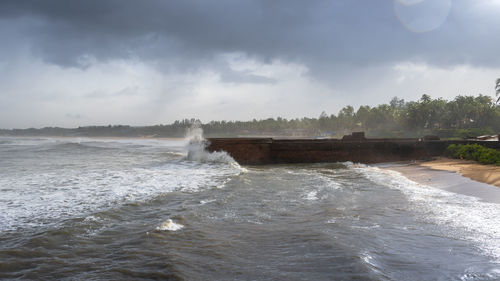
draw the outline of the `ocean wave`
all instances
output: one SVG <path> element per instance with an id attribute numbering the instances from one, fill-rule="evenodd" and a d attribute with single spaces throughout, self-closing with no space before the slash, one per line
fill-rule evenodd
<path id="1" fill-rule="evenodd" d="M 15 146 L 36 146 L 55 143 L 58 140 L 51 138 L 46 138 L 26 137 L 8 137 L 0 139 L 0 144 L 5 144 Z"/>
<path id="2" fill-rule="evenodd" d="M 209 142 L 203 137 L 203 130 L 199 126 L 194 126 L 188 130 L 185 140 L 185 144 L 184 149 L 186 152 L 185 160 L 192 161 L 200 163 L 217 163 L 228 164 L 241 172 L 249 172 L 246 168 L 241 167 L 241 165 L 225 151 L 221 151 L 209 152 L 206 148 Z"/>
<path id="3" fill-rule="evenodd" d="M 317 198 L 318 192 L 314 190 L 307 192 L 304 196 L 303 195 L 304 199 L 311 201 L 315 201 L 318 200 L 318 196 Z"/>
<path id="4" fill-rule="evenodd" d="M 112 138 L 102 138 L 80 137 L 48 137 L 44 138 L 30 137 L 4 137 L 0 139 L 0 144 L 15 146 L 33 146 L 41 148 L 51 148 L 64 146 L 83 147 L 110 148 L 130 148 L 153 147 L 153 148 L 160 147 L 167 147 L 179 152 L 183 151 L 183 147 L 185 146 L 185 140 L 168 140 L 156 139 Z"/>
<path id="5" fill-rule="evenodd" d="M 169 219 L 164 222 L 162 222 L 159 226 L 155 228 L 155 230 L 160 231 L 176 231 L 180 230 L 184 228 L 184 225 L 173 222 L 173 220 L 171 219 Z"/>
<path id="6" fill-rule="evenodd" d="M 337 190 L 342 189 L 344 184 L 345 168 L 347 168 L 343 165 L 320 164 L 302 168 L 301 166 L 287 166 L 282 168 L 283 170 L 278 171 L 277 174 L 287 174 L 297 176 L 306 179 L 311 179 L 318 182 L 316 185 L 328 188 L 328 189 Z"/>
<path id="7" fill-rule="evenodd" d="M 350 168 L 362 174 L 367 178 L 377 184 L 401 191 L 410 203 L 409 208 L 414 212 L 419 215 L 421 219 L 430 223 L 439 225 L 448 230 L 442 234 L 445 236 L 460 240 L 465 239 L 473 242 L 486 254 L 500 261 L 500 204 L 483 202 L 478 198 L 450 192 L 415 182 L 405 177 L 398 172 L 360 164 L 348 164 Z"/>
<path id="8" fill-rule="evenodd" d="M 200 162 L 183 160 L 184 153 L 178 151 L 179 142 L 173 142 L 171 146 L 154 146 L 144 150 L 134 148 L 130 149 L 129 144 L 123 145 L 110 142 L 104 143 L 83 142 L 65 141 L 53 141 L 42 147 L 51 147 L 55 153 L 49 151 L 43 155 L 45 165 L 38 165 L 42 154 L 32 153 L 22 154 L 24 158 L 19 158 L 14 167 L 5 170 L 0 179 L 0 186 L 2 193 L 0 200 L 0 231 L 20 228 L 45 226 L 64 219 L 90 215 L 90 214 L 132 202 L 144 202 L 174 191 L 189 192 L 198 192 L 213 188 L 223 188 L 231 178 L 246 171 L 235 162 Z M 18 151 L 4 152 L 15 159 Z M 107 146 L 123 148 L 109 150 Z M 79 154 L 74 152 L 78 150 L 86 152 Z M 104 146 L 102 148 L 89 146 Z M 156 157 L 152 162 L 151 157 Z"/>
<path id="9" fill-rule="evenodd" d="M 0 145 L 12 144 L 13 142 L 12 140 L 4 139 L 0 139 Z"/>
<path id="10" fill-rule="evenodd" d="M 71 217 L 86 214 L 132 202 L 143 202 L 173 191 L 196 192 L 211 188 L 222 188 L 232 176 L 240 174 L 239 170 L 228 167 L 224 168 L 212 167 L 208 165 L 191 165 L 173 164 L 167 167 L 151 169 L 141 168 L 120 171 L 104 170 L 83 171 L 75 170 L 67 170 L 61 173 L 54 172 L 50 173 L 35 174 L 19 177 L 4 177 L 0 179 L 0 186 L 13 188 L 6 190 L 2 190 L 2 197 L 0 201 L 0 230 L 12 229 L 29 226 L 41 226 L 58 219 Z"/>
<path id="11" fill-rule="evenodd" d="M 99 145 L 98 143 L 86 142 L 61 142 L 53 144 L 49 147 L 46 147 L 46 150 L 59 151 L 68 150 L 72 151 L 85 150 L 108 150 L 119 149 L 117 148 L 111 147 L 103 145 Z"/>
<path id="12" fill-rule="evenodd" d="M 187 152 L 186 159 L 191 161 L 204 162 L 224 163 L 237 164 L 239 165 L 227 152 L 223 151 L 210 152 L 205 149 L 208 144 L 207 140 L 201 139 L 196 139 L 194 140 L 189 140 L 187 143 L 185 148 Z"/>

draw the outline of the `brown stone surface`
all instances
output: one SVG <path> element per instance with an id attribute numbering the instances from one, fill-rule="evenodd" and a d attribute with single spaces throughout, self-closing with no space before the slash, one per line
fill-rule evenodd
<path id="1" fill-rule="evenodd" d="M 231 155 L 238 163 L 255 165 L 260 164 L 269 164 L 274 162 L 271 158 L 270 146 L 273 140 L 269 138 L 220 138 L 208 139 L 209 143 L 207 149 L 210 151 L 225 151 Z"/>
<path id="2" fill-rule="evenodd" d="M 447 146 L 454 143 L 458 144 L 477 143 L 493 148 L 500 149 L 500 142 L 464 141 L 444 141 L 438 140 L 424 141 L 420 139 L 371 139 L 359 140 L 317 139 L 289 139 L 277 140 L 269 138 L 215 138 L 209 140 L 208 151 L 227 151 L 239 164 L 249 164 L 253 165 L 285 163 L 341 162 L 348 161 L 366 163 L 389 162 L 411 160 L 420 160 L 442 155 Z"/>

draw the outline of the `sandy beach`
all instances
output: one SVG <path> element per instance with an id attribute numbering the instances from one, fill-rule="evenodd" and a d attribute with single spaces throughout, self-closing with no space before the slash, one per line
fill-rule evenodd
<path id="1" fill-rule="evenodd" d="M 477 197 L 486 202 L 500 203 L 500 166 L 483 165 L 473 161 L 452 159 L 440 157 L 430 161 L 420 161 L 409 163 L 401 163 L 384 166 L 381 168 L 392 170 L 399 172 L 408 178 L 418 183 L 465 195 Z"/>
<path id="2" fill-rule="evenodd" d="M 418 164 L 422 166 L 437 170 L 442 170 L 461 173 L 460 174 L 473 180 L 493 185 L 500 187 L 500 166 L 486 165 L 481 164 L 474 161 L 468 160 L 462 160 L 441 157 L 431 161 L 423 162 Z"/>

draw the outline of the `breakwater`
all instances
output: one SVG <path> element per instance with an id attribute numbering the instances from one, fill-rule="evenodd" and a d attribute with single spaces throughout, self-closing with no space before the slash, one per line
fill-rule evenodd
<path id="1" fill-rule="evenodd" d="M 496 141 L 462 140 L 440 140 L 435 138 L 387 139 L 367 139 L 361 134 L 353 134 L 340 139 L 284 139 L 262 138 L 209 138 L 207 147 L 208 151 L 227 151 L 239 164 L 255 165 L 293 163 L 343 162 L 348 161 L 363 163 L 374 163 L 428 159 L 437 156 L 441 156 L 450 144 L 472 144 L 476 143 L 491 148 L 500 149 L 500 142 Z"/>

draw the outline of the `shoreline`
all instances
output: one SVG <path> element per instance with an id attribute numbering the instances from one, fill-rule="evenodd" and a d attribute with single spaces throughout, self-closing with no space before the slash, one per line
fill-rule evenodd
<path id="1" fill-rule="evenodd" d="M 434 170 L 440 170 L 444 171 L 457 172 L 463 176 L 471 179 L 476 181 L 500 187 L 500 166 L 488 165 L 481 164 L 475 161 L 469 160 L 465 160 L 455 159 L 443 157 L 439 157 L 435 159 L 430 161 L 423 161 L 419 163 L 420 166 L 427 167 Z"/>
<path id="2" fill-rule="evenodd" d="M 397 171 L 407 178 L 420 184 L 429 186 L 452 192 L 475 197 L 487 202 L 500 204 L 500 167 L 480 164 L 474 161 L 454 159 L 439 157 L 433 160 L 427 161 L 418 161 L 407 163 L 393 163 L 380 166 L 379 168 Z"/>

